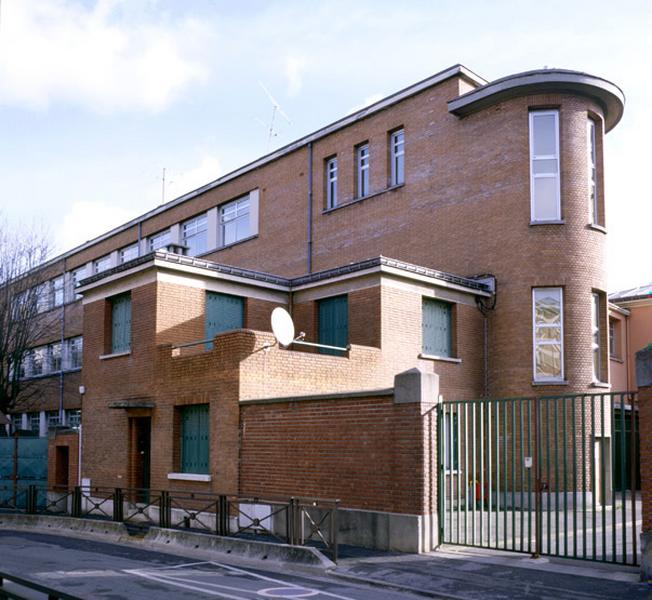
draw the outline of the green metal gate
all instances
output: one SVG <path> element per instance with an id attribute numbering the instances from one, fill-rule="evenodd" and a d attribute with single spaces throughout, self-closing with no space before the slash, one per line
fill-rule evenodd
<path id="1" fill-rule="evenodd" d="M 44 489 L 47 485 L 48 454 L 48 439 L 36 437 L 20 437 L 0 438 L 0 508 L 25 508 L 27 500 L 26 491 L 29 485 L 35 485 Z"/>
<path id="2" fill-rule="evenodd" d="M 638 410 L 635 393 L 594 394 L 443 402 L 438 408 L 439 526 L 442 543 L 581 559 L 636 565 L 640 562 L 637 543 L 641 528 L 640 492 L 636 489 L 639 476 Z"/>

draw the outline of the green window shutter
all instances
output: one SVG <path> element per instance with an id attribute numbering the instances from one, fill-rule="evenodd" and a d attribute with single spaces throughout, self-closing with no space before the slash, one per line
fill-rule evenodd
<path id="1" fill-rule="evenodd" d="M 244 327 L 244 299 L 241 297 L 213 292 L 206 292 L 205 313 L 205 339 L 211 339 L 218 333 L 235 329 L 239 329 Z M 212 348 L 212 343 L 207 343 L 206 348 Z"/>
<path id="2" fill-rule="evenodd" d="M 209 404 L 183 407 L 180 412 L 180 424 L 181 472 L 204 474 L 209 473 Z"/>
<path id="3" fill-rule="evenodd" d="M 111 353 L 126 352 L 130 350 L 131 334 L 131 300 L 130 295 L 117 296 L 111 300 L 112 311 L 111 348 Z"/>
<path id="4" fill-rule="evenodd" d="M 430 355 L 448 357 L 452 357 L 452 332 L 451 305 L 447 303 L 431 299 L 424 298 L 422 305 L 422 353 Z"/>
<path id="5" fill-rule="evenodd" d="M 348 300 L 347 296 L 338 296 L 318 301 L 318 339 L 319 343 L 333 346 L 344 347 L 348 345 Z M 341 355 L 340 351 L 324 349 L 320 349 L 320 352 L 324 354 Z"/>

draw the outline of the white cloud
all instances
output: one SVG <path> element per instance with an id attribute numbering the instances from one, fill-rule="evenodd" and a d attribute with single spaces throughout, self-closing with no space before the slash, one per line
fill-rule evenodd
<path id="1" fill-rule="evenodd" d="M 186 19 L 172 25 L 161 22 L 143 24 L 131 19 L 122 19 L 123 2 L 101 1 L 89 8 L 81 4 L 52 0 L 48 2 L 3 2 L 0 42 L 0 103 L 42 109 L 59 102 L 78 105 L 100 112 L 139 109 L 158 111 L 165 108 L 188 84 L 206 79 L 206 69 L 192 56 L 208 33 L 204 26 L 194 19 Z"/>
<path id="2" fill-rule="evenodd" d="M 184 194 L 192 191 L 218 178 L 222 173 L 222 169 L 219 161 L 216 157 L 210 156 L 204 156 L 201 161 L 197 166 L 184 171 L 166 170 L 166 178 L 165 201 L 169 201 Z M 161 194 L 161 190 L 159 186 L 159 198 Z"/>
<path id="3" fill-rule="evenodd" d="M 61 223 L 57 228 L 55 243 L 58 250 L 67 250 L 94 238 L 127 221 L 137 216 L 133 211 L 104 202 L 82 201 L 73 204 Z"/>
<path id="4" fill-rule="evenodd" d="M 363 109 L 381 100 L 385 97 L 385 94 L 379 93 L 375 93 L 366 97 L 365 97 L 363 101 L 359 104 L 349 109 L 346 113 L 353 113 Z"/>
<path id="5" fill-rule="evenodd" d="M 294 56 L 288 56 L 285 61 L 285 74 L 288 86 L 288 96 L 295 96 L 300 90 L 302 86 L 302 75 L 307 65 L 307 61 L 304 57 Z"/>

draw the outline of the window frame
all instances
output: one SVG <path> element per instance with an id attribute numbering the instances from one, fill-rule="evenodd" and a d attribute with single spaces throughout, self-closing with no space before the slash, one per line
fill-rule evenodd
<path id="1" fill-rule="evenodd" d="M 219 224 L 221 247 L 228 246 L 249 238 L 253 235 L 252 218 L 252 202 L 249 193 L 243 196 L 222 204 L 218 208 L 218 222 Z M 235 239 L 231 241 L 226 242 L 226 235 L 227 227 L 234 223 L 236 227 L 236 232 Z M 244 220 L 245 216 L 247 224 L 247 234 L 240 237 L 237 236 L 238 227 L 238 223 Z M 225 212 L 234 206 L 234 216 L 226 219 Z M 239 213 L 241 205 L 246 205 L 246 212 Z"/>
<path id="2" fill-rule="evenodd" d="M 602 294 L 596 291 L 592 291 L 591 298 L 591 331 L 592 337 L 591 341 L 592 357 L 593 383 L 603 382 L 602 375 L 603 370 L 602 365 L 603 350 L 602 345 L 602 322 L 601 318 Z"/>
<path id="3" fill-rule="evenodd" d="M 598 188 L 597 140 L 597 121 L 589 116 L 587 119 L 587 166 L 589 211 L 590 223 L 594 225 L 600 225 L 599 199 Z"/>
<path id="4" fill-rule="evenodd" d="M 70 296 L 71 301 L 81 299 L 83 296 L 75 291 L 77 286 L 82 279 L 86 278 L 87 265 L 83 265 L 71 271 L 70 272 L 70 279 L 71 283 Z M 79 273 L 82 273 L 82 276 L 79 276 Z"/>
<path id="5" fill-rule="evenodd" d="M 207 213 L 202 213 L 182 222 L 180 227 L 181 233 L 181 244 L 188 248 L 188 255 L 193 256 L 197 256 L 208 252 L 208 217 Z M 188 241 L 201 236 L 199 235 L 204 234 L 204 242 L 203 249 L 191 252 L 192 248 Z M 193 228 L 191 233 L 189 228 Z"/>
<path id="6" fill-rule="evenodd" d="M 405 183 L 405 131 L 402 127 L 391 132 L 389 141 L 390 157 L 390 186 L 397 186 Z M 396 142 L 400 135 L 400 142 Z"/>
<path id="7" fill-rule="evenodd" d="M 421 351 L 422 355 L 437 358 L 446 358 L 451 359 L 456 358 L 455 353 L 454 314 L 455 304 L 451 302 L 437 298 L 427 297 L 422 297 L 421 320 L 421 328 L 422 336 Z M 446 307 L 447 315 L 448 338 L 447 342 L 448 348 L 448 354 L 434 353 L 426 349 L 425 320 L 426 306 L 430 304 Z M 431 346 L 435 344 L 433 342 Z"/>
<path id="8" fill-rule="evenodd" d="M 110 327 L 109 354 L 122 354 L 131 352 L 131 332 L 132 316 L 131 293 L 128 292 L 108 298 L 111 310 L 110 319 Z M 115 320 L 119 305 L 122 304 L 127 307 L 123 311 L 124 322 L 125 322 L 123 335 L 124 341 L 116 337 L 116 324 Z"/>
<path id="9" fill-rule="evenodd" d="M 326 209 L 331 209 L 337 207 L 338 203 L 337 193 L 338 189 L 338 165 L 337 156 L 332 156 L 326 159 L 325 164 L 326 204 Z"/>
<path id="10" fill-rule="evenodd" d="M 532 321 L 533 381 L 536 383 L 554 383 L 563 382 L 565 377 L 565 370 L 564 323 L 564 291 L 562 286 L 545 286 L 541 287 L 532 287 Z M 543 341 L 537 340 L 537 328 L 546 326 L 537 326 L 536 315 L 536 292 L 549 292 L 554 290 L 559 292 L 559 304 L 560 308 L 559 323 L 558 327 L 560 331 L 559 341 L 560 351 L 560 376 L 542 377 L 537 374 L 537 349 L 539 345 L 553 345 L 557 340 Z"/>
<path id="11" fill-rule="evenodd" d="M 350 306 L 348 294 L 338 294 L 338 295 L 316 299 L 317 333 L 318 344 L 347 348 L 350 343 L 350 329 L 349 308 Z M 345 310 L 343 313 L 345 320 L 345 328 L 341 322 L 338 326 L 324 330 L 324 313 L 327 309 L 330 302 L 330 306 L 336 306 L 340 303 L 345 305 Z M 339 356 L 344 356 L 346 351 L 335 350 L 324 348 L 318 348 L 320 354 Z M 346 338 L 345 343 L 340 344 L 337 336 L 345 329 L 346 333 Z M 328 337 L 324 337 L 327 333 Z"/>
<path id="12" fill-rule="evenodd" d="M 137 242 L 119 249 L 119 259 L 120 265 L 139 257 L 139 246 Z M 132 254 L 133 252 L 133 256 L 128 256 L 128 254 Z"/>
<path id="13" fill-rule="evenodd" d="M 149 252 L 155 252 L 155 251 L 168 246 L 172 243 L 171 234 L 171 229 L 167 228 L 151 235 L 147 237 L 147 245 Z M 160 244 L 156 245 L 160 239 L 165 239 L 165 242 Z"/>
<path id="14" fill-rule="evenodd" d="M 190 404 L 176 407 L 178 418 L 178 446 L 179 444 L 178 456 L 179 472 L 187 474 L 210 475 L 211 466 L 210 459 L 210 429 L 210 403 L 201 403 L 199 404 Z M 200 458 L 205 458 L 205 471 L 203 468 L 190 470 L 186 467 L 187 454 L 186 451 L 187 447 L 184 441 L 186 439 L 185 430 L 186 421 L 185 413 L 192 411 L 198 412 L 205 409 L 206 443 L 206 456 Z M 197 445 L 199 446 L 202 433 L 201 424 L 200 420 L 200 428 L 196 435 L 198 439 Z"/>
<path id="15" fill-rule="evenodd" d="M 367 141 L 356 146 L 355 150 L 356 162 L 355 160 L 356 170 L 356 198 L 363 198 L 370 195 L 370 147 Z"/>
<path id="16" fill-rule="evenodd" d="M 98 274 L 106 271 L 110 269 L 112 265 L 111 264 L 111 254 L 108 254 L 93 260 L 93 273 Z M 106 264 L 105 267 L 100 268 L 102 264 Z"/>
<path id="17" fill-rule="evenodd" d="M 560 122 L 558 109 L 534 109 L 529 111 L 529 157 L 530 189 L 531 223 L 546 223 L 561 221 L 561 168 L 560 145 Z M 555 155 L 535 155 L 534 150 L 534 144 L 535 140 L 534 131 L 534 121 L 537 116 L 554 116 L 555 138 Z M 556 178 L 555 192 L 556 196 L 556 215 L 552 217 L 542 218 L 537 218 L 535 179 L 554 178 Z M 534 166 L 538 160 L 542 161 L 549 160 L 557 160 L 557 165 L 556 174 L 548 173 L 534 173 Z"/>

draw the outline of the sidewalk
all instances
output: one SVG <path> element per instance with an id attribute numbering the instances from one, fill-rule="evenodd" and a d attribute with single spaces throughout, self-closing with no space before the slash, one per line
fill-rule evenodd
<path id="1" fill-rule="evenodd" d="M 427 597 L 472 600 L 540 599 L 553 600 L 618 599 L 652 599 L 652 585 L 639 582 L 638 568 L 548 557 L 533 559 L 527 555 L 470 548 L 449 546 L 425 555 L 362 553 L 342 558 L 333 574 L 340 577 L 420 594 Z"/>

